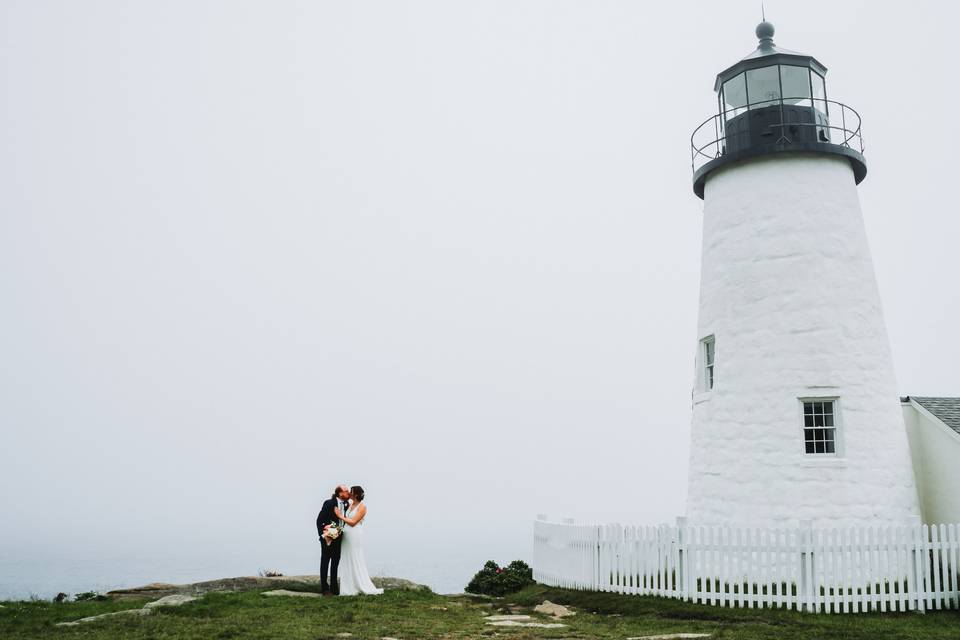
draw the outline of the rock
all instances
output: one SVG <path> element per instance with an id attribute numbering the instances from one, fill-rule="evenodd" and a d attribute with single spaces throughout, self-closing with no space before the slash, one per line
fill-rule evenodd
<path id="1" fill-rule="evenodd" d="M 158 597 L 177 594 L 196 596 L 215 591 L 242 591 L 258 589 L 283 587 L 284 584 L 309 585 L 319 585 L 320 575 L 273 577 L 249 576 L 229 578 L 186 584 L 152 583 L 139 587 L 109 591 L 106 595 L 115 600 L 122 600 Z M 428 586 L 415 583 L 404 579 L 388 577 L 373 577 L 373 581 L 376 586 L 385 590 L 399 589 L 408 590 L 429 590 Z"/>
<path id="2" fill-rule="evenodd" d="M 281 589 L 279 590 L 275 590 L 264 592 L 261 595 L 268 596 L 306 597 L 311 598 L 318 598 L 323 597 L 318 593 L 312 592 L 294 591 Z"/>
<path id="3" fill-rule="evenodd" d="M 678 633 L 676 634 L 669 634 L 635 637 L 628 638 L 625 640 L 676 640 L 700 638 L 706 638 L 711 636 L 711 634 L 693 633 Z"/>
<path id="4" fill-rule="evenodd" d="M 77 626 L 81 624 L 96 621 L 110 617 L 121 616 L 144 615 L 148 615 L 151 613 L 151 609 L 142 608 L 140 609 L 133 609 L 97 615 L 84 618 L 74 621 L 57 623 L 56 626 Z"/>
<path id="5" fill-rule="evenodd" d="M 179 606 L 197 600 L 198 598 L 185 595 L 169 595 L 149 603 L 138 609 L 133 609 L 97 615 L 84 618 L 74 621 L 57 623 L 57 626 L 76 626 L 82 623 L 94 621 L 114 616 L 147 615 L 151 614 L 153 609 L 161 607 Z"/>
<path id="6" fill-rule="evenodd" d="M 553 603 L 547 600 L 533 608 L 535 612 L 550 615 L 556 618 L 562 618 L 568 616 L 575 615 L 575 612 L 562 605 Z"/>
<path id="7" fill-rule="evenodd" d="M 352 637 L 353 634 L 348 632 L 342 632 L 337 634 L 336 633 L 336 637 L 347 638 Z"/>
<path id="8" fill-rule="evenodd" d="M 144 609 L 150 609 L 159 607 L 178 606 L 197 600 L 198 598 L 191 596 L 177 594 L 165 596 L 157 600 L 144 605 Z"/>
<path id="9" fill-rule="evenodd" d="M 433 610 L 447 611 L 449 609 L 446 607 L 437 605 L 433 605 L 429 608 Z"/>
<path id="10" fill-rule="evenodd" d="M 400 639 L 389 637 L 383 637 L 379 639 L 382 640 L 398 640 Z"/>
<path id="11" fill-rule="evenodd" d="M 488 622 L 509 621 L 515 621 L 532 620 L 532 617 L 529 615 L 492 615 L 484 618 L 484 620 Z"/>
<path id="12" fill-rule="evenodd" d="M 410 590 L 417 591 L 430 590 L 429 586 L 416 583 L 405 579 L 390 577 L 383 577 L 378 576 L 370 578 L 376 587 L 386 590 Z"/>
<path id="13" fill-rule="evenodd" d="M 527 622 L 521 622 L 513 620 L 503 620 L 486 623 L 492 626 L 500 626 L 540 628 L 550 629 L 566 627 L 567 625 L 560 623 L 549 623 Z"/>

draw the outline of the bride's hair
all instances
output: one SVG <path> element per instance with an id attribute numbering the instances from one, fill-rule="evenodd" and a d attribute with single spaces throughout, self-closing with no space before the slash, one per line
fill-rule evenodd
<path id="1" fill-rule="evenodd" d="M 351 494 L 357 502 L 363 501 L 365 494 L 363 488 L 360 486 L 352 486 L 351 489 Z"/>

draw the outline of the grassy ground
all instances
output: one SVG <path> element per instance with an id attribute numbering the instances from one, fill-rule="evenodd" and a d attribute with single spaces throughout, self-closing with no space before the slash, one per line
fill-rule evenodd
<path id="1" fill-rule="evenodd" d="M 726 609 L 655 598 L 567 591 L 536 586 L 504 599 L 488 601 L 410 591 L 390 591 L 379 597 L 332 598 L 269 598 L 256 591 L 208 594 L 198 601 L 176 608 L 162 609 L 148 616 L 114 617 L 73 627 L 56 627 L 53 623 L 141 606 L 143 602 L 87 602 L 83 603 L 5 602 L 0 610 L 0 637 L 4 640 L 39 638 L 189 640 L 210 639 L 315 640 L 336 639 L 340 633 L 350 633 L 355 640 L 375 640 L 386 637 L 408 640 L 415 638 L 451 640 L 469 638 L 507 640 L 555 639 L 622 639 L 647 635 L 686 632 L 711 633 L 713 639 L 804 639 L 841 638 L 845 640 L 890 639 L 957 640 L 960 636 L 960 613 L 828 615 L 797 614 L 783 611 Z M 568 605 L 579 613 L 562 621 L 569 627 L 558 629 L 536 629 L 516 627 L 491 627 L 484 624 L 483 615 L 493 613 L 525 613 L 545 599 Z"/>

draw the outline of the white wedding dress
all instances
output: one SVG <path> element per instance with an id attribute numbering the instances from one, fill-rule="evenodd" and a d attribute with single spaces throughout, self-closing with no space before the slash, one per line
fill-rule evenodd
<path id="1" fill-rule="evenodd" d="M 383 590 L 376 587 L 370 578 L 367 567 L 363 547 L 364 532 L 363 531 L 364 521 L 360 521 L 356 526 L 344 525 L 339 569 L 340 577 L 340 595 L 377 595 L 382 594 Z M 348 510 L 345 515 L 349 516 L 353 510 Z"/>

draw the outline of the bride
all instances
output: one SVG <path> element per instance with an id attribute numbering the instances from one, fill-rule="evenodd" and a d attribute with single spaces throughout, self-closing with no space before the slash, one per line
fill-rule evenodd
<path id="1" fill-rule="evenodd" d="M 363 546 L 363 521 L 368 511 L 364 502 L 364 489 L 359 486 L 352 486 L 351 491 L 351 502 L 345 513 L 341 513 L 339 509 L 334 512 L 349 527 L 344 527 L 341 552 L 340 571 L 340 595 L 356 595 L 360 594 L 375 595 L 383 594 L 383 590 L 376 587 L 371 580 L 367 569 Z"/>

